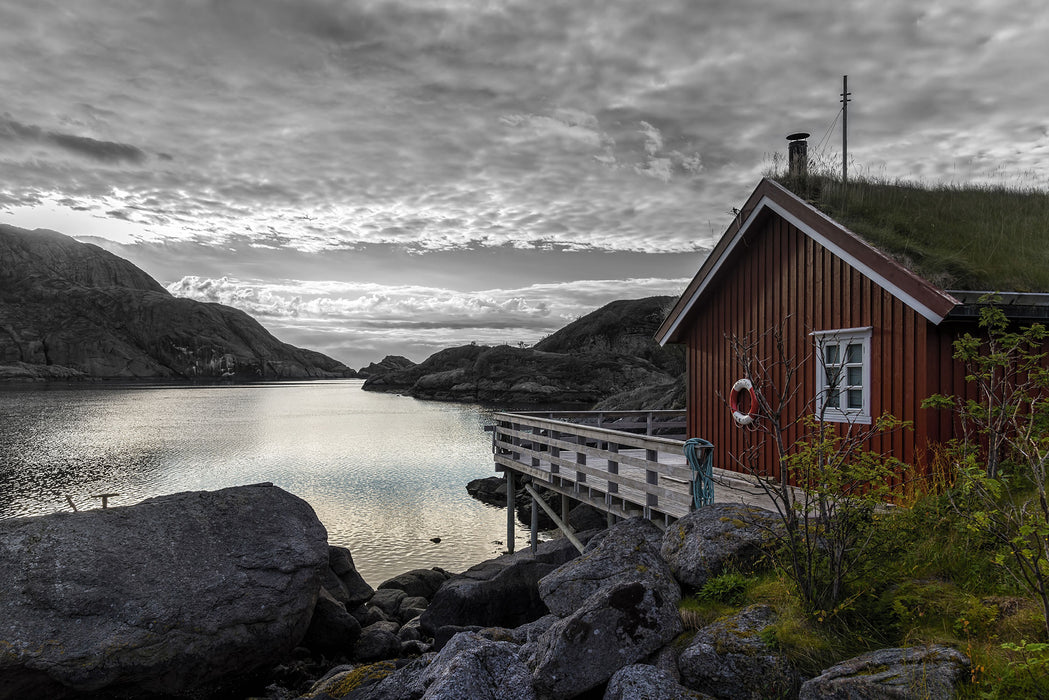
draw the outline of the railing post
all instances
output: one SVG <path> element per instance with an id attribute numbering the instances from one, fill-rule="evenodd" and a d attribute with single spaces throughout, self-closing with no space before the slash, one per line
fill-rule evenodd
<path id="1" fill-rule="evenodd" d="M 516 501 L 514 471 L 508 468 L 506 470 L 507 494 L 507 547 L 510 554 L 514 553 L 515 545 L 515 502 Z"/>

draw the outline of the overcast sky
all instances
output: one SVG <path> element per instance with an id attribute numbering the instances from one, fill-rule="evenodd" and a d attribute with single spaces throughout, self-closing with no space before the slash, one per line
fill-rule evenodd
<path id="1" fill-rule="evenodd" d="M 849 75 L 849 152 L 855 168 L 879 177 L 1049 187 L 1049 8 L 1044 0 L 808 0 L 792 3 L 763 0 L 318 0 L 0 0 L 0 223 L 52 229 L 98 243 L 140 265 L 177 295 L 232 304 L 253 314 L 281 339 L 328 353 L 356 368 L 393 352 L 420 361 L 436 349 L 460 343 L 532 342 L 611 299 L 680 293 L 712 244 L 795 130 L 811 131 L 810 150 L 840 160 L 841 75 Z"/>

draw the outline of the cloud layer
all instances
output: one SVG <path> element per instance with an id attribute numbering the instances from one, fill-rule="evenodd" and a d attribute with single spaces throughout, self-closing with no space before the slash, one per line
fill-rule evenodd
<path id="1" fill-rule="evenodd" d="M 597 0 L 189 0 L 154 4 L 132 0 L 14 0 L 0 4 L 0 170 L 0 220 L 122 242 L 126 255 L 169 283 L 188 276 L 245 280 L 316 279 L 400 286 L 403 281 L 463 292 L 590 279 L 681 278 L 673 259 L 700 260 L 794 131 L 810 131 L 812 154 L 831 164 L 840 159 L 840 76 L 850 75 L 849 153 L 853 168 L 884 177 L 1049 187 L 1049 73 L 1044 66 L 1049 37 L 1049 8 L 1040 0 L 881 0 L 816 0 L 806 3 Z M 438 320 L 444 309 L 418 309 L 422 322 Z"/>

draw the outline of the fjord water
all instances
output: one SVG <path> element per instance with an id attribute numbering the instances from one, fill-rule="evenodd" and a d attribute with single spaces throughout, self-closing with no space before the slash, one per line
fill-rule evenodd
<path id="1" fill-rule="evenodd" d="M 206 490 L 269 481 L 309 501 L 328 531 L 329 543 L 349 547 L 360 574 L 373 585 L 406 570 L 439 566 L 455 573 L 504 550 L 506 512 L 474 501 L 464 490 L 469 479 L 494 475 L 489 433 L 484 433 L 485 411 L 477 406 L 420 401 L 407 397 L 362 391 L 359 379 L 224 386 L 82 386 L 4 387 L 0 392 L 0 518 L 69 511 L 66 494 L 82 509 L 100 507 L 94 494 L 117 493 L 110 505 L 132 504 L 148 497 L 188 490 Z"/>

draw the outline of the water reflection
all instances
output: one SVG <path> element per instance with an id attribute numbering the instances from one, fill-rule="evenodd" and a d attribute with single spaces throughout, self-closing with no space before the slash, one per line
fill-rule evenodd
<path id="1" fill-rule="evenodd" d="M 330 543 L 348 546 L 361 573 L 373 584 L 410 568 L 439 566 L 456 572 L 504 549 L 505 512 L 471 500 L 463 488 L 468 480 L 493 474 L 489 437 L 482 429 L 486 413 L 477 407 L 417 401 L 411 398 L 362 392 L 359 380 L 286 384 L 207 387 L 118 387 L 6 388 L 0 392 L 0 518 L 67 510 L 67 493 L 82 507 L 98 507 L 88 496 L 99 493 L 119 493 L 118 505 L 160 494 L 270 481 L 309 501 L 328 530 Z"/>

